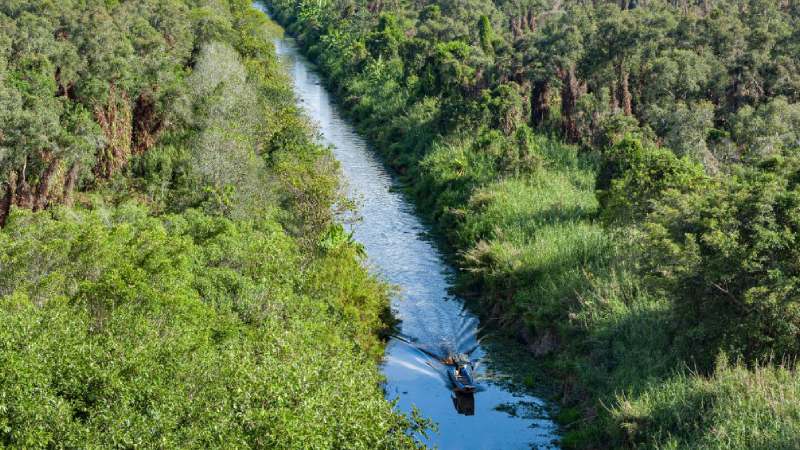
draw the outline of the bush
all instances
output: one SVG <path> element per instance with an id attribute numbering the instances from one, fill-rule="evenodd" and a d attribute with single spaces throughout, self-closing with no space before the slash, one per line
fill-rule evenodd
<path id="1" fill-rule="evenodd" d="M 717 177 L 712 182 L 684 193 L 674 189 L 667 191 L 644 223 L 645 237 L 641 251 L 645 254 L 646 266 L 658 283 L 673 296 L 691 353 L 700 359 L 720 348 L 751 361 L 777 355 L 800 355 L 800 309 L 798 235 L 800 231 L 800 158 L 790 157 L 766 162 L 759 167 L 737 167 L 730 175 Z"/>
<path id="2" fill-rule="evenodd" d="M 194 211 L 158 218 L 148 217 L 147 209 L 131 204 L 118 209 L 89 211 L 61 210 L 59 220 L 43 215 L 16 214 L 0 238 L 0 366 L 0 446 L 13 448 L 147 446 L 253 448 L 394 448 L 412 446 L 405 432 L 409 424 L 383 400 L 376 366 L 364 351 L 376 347 L 377 318 L 387 306 L 385 292 L 344 248 L 311 266 L 314 276 L 305 281 L 298 246 L 273 222 L 235 222 Z"/>
<path id="3" fill-rule="evenodd" d="M 651 210 L 653 201 L 657 200 L 666 189 L 685 189 L 702 182 L 704 175 L 703 167 L 686 157 L 679 158 L 668 149 L 644 146 L 639 140 L 628 137 L 608 150 L 600 173 L 597 180 L 597 188 L 601 191 L 599 195 L 603 210 L 603 216 L 607 222 L 628 223 L 641 219 Z"/>

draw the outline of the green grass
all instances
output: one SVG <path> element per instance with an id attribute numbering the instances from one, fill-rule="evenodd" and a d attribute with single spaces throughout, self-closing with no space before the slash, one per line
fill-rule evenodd
<path id="1" fill-rule="evenodd" d="M 800 376 L 795 370 L 780 366 L 762 366 L 750 369 L 738 364 L 729 364 L 725 358 L 720 358 L 713 376 L 709 377 L 680 373 L 648 389 L 636 396 L 620 395 L 611 410 L 614 428 L 624 431 L 620 438 L 632 446 L 657 449 L 679 449 L 689 448 L 705 450 L 740 449 L 794 449 L 800 447 Z"/>

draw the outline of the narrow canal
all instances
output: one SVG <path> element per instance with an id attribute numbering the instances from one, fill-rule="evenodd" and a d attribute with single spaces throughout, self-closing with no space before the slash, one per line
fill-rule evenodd
<path id="1" fill-rule="evenodd" d="M 291 38 L 285 37 L 275 41 L 279 56 L 293 80 L 297 99 L 318 127 L 324 142 L 332 146 L 335 156 L 340 162 L 350 195 L 357 201 L 361 219 L 352 226 L 355 238 L 365 246 L 371 269 L 400 290 L 392 302 L 393 312 L 401 321 L 398 337 L 389 341 L 382 370 L 387 378 L 385 389 L 388 399 L 398 399 L 397 408 L 409 414 L 413 406 L 439 426 L 424 443 L 443 449 L 504 449 L 555 448 L 556 427 L 548 417 L 542 400 L 510 383 L 501 369 L 508 365 L 497 363 L 501 359 L 509 359 L 509 353 L 520 349 L 508 349 L 506 345 L 486 345 L 480 341 L 479 322 L 475 315 L 466 309 L 462 300 L 450 294 L 453 269 L 449 267 L 428 234 L 429 230 L 415 213 L 413 206 L 399 191 L 393 178 L 364 140 L 343 116 L 311 65 L 300 53 Z M 456 395 L 446 374 L 448 369 L 438 359 L 451 353 L 466 353 L 474 365 L 474 374 L 480 389 L 474 394 Z"/>

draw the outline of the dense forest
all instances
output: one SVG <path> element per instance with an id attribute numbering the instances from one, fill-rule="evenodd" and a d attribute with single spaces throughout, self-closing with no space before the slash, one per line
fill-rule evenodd
<path id="1" fill-rule="evenodd" d="M 265 0 L 275 18 L 291 32 L 317 64 L 348 113 L 381 154 L 406 180 L 421 210 L 433 220 L 460 267 L 460 292 L 475 299 L 497 326 L 517 335 L 557 379 L 564 448 L 790 449 L 800 447 L 800 377 L 794 366 L 800 351 L 800 49 L 800 3 L 792 0 L 625 0 L 621 1 L 519 0 Z"/>
<path id="2" fill-rule="evenodd" d="M 363 251 L 336 221 L 336 211 L 350 206 L 341 193 L 338 167 L 329 150 L 317 144 L 313 128 L 297 109 L 289 81 L 278 65 L 271 39 L 278 28 L 245 0 L 7 0 L 0 3 L 0 322 L 0 448 L 416 448 L 408 433 L 420 424 L 395 413 L 383 395 L 376 363 L 383 351 L 380 336 L 389 326 L 387 287 L 362 268 Z"/>

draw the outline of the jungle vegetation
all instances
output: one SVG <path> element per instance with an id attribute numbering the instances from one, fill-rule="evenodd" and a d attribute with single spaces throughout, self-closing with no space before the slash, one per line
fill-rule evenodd
<path id="1" fill-rule="evenodd" d="M 800 350 L 800 42 L 800 3 L 792 0 L 593 0 L 264 0 L 276 19 L 295 35 L 358 126 L 390 164 L 407 180 L 420 208 L 435 222 L 461 270 L 461 293 L 478 299 L 486 315 L 527 343 L 534 356 L 546 362 L 558 386 L 564 448 L 790 449 L 800 447 L 800 387 L 795 362 Z"/>
<path id="2" fill-rule="evenodd" d="M 0 448 L 388 448 L 416 448 L 408 433 L 419 424 L 394 412 L 382 393 L 376 361 L 382 353 L 381 337 L 389 325 L 387 288 L 362 267 L 363 251 L 336 221 L 335 211 L 349 206 L 340 191 L 339 169 L 328 149 L 317 144 L 313 128 L 297 109 L 289 81 L 280 69 L 272 44 L 274 25 L 246 0 L 7 0 L 0 3 L 0 365 Z"/>

